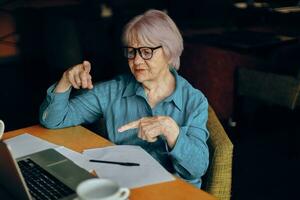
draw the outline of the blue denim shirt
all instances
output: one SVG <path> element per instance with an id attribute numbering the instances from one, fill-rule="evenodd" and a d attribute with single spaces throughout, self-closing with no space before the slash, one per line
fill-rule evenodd
<path id="1" fill-rule="evenodd" d="M 122 75 L 110 81 L 95 84 L 93 89 L 89 90 L 83 90 L 77 95 L 70 97 L 71 89 L 63 93 L 54 93 L 55 84 L 50 87 L 47 91 L 47 96 L 40 108 L 40 123 L 47 128 L 60 128 L 78 125 L 84 123 L 91 123 L 103 117 L 106 124 L 109 140 L 116 144 L 120 144 L 139 145 L 149 153 L 169 171 L 184 179 L 200 188 L 201 186 L 201 178 L 205 173 L 207 169 L 209 160 L 208 149 L 206 142 L 209 136 L 206 126 L 208 115 L 208 102 L 204 95 L 198 90 L 194 88 L 182 77 L 178 75 L 175 69 L 170 69 L 176 80 L 176 86 L 175 90 L 171 95 L 160 102 L 152 109 L 148 103 L 145 92 L 141 83 L 137 82 L 133 75 Z M 123 125 L 146 116 L 159 116 L 171 116 L 177 123 L 180 129 L 180 132 L 175 145 L 172 149 L 169 149 L 164 137 L 160 136 L 156 142 L 150 143 L 137 137 L 137 129 L 128 130 L 122 133 L 118 133 L 117 129 Z"/>

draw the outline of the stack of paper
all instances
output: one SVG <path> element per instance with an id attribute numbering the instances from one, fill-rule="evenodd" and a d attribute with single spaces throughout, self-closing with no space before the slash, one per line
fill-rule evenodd
<path id="1" fill-rule="evenodd" d="M 166 170 L 150 155 L 139 146 L 127 145 L 119 145 L 102 148 L 90 149 L 84 151 L 83 154 L 76 152 L 65 147 L 54 144 L 26 133 L 4 141 L 11 147 L 12 153 L 14 158 L 18 158 L 24 156 L 50 148 L 54 149 L 81 167 L 90 172 L 95 170 L 98 176 L 102 178 L 107 178 L 116 181 L 120 186 L 124 187 L 133 188 L 163 182 L 174 180 L 174 177 Z M 139 166 L 124 166 L 120 165 L 88 162 L 91 159 L 95 159 L 119 162 L 130 162 L 139 163 Z"/>
<path id="2" fill-rule="evenodd" d="M 8 139 L 3 142 L 7 143 L 11 148 L 12 154 L 14 158 L 18 158 L 24 156 L 34 153 L 51 148 L 56 148 L 59 146 L 39 138 L 31 135 L 27 133 L 24 134 L 20 135 L 13 138 Z"/>

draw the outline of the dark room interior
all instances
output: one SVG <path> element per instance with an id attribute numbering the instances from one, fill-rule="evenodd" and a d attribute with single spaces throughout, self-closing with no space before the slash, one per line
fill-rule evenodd
<path id="1" fill-rule="evenodd" d="M 130 18 L 151 8 L 166 11 L 178 26 L 183 37 L 184 46 L 179 73 L 195 87 L 204 93 L 233 144 L 231 200 L 248 200 L 295 199 L 297 195 L 299 160 L 300 82 L 300 1 L 296 0 L 157 0 L 147 1 L 125 0 L 0 0 L 0 117 L 6 124 L 6 132 L 38 124 L 39 120 L 39 108 L 46 95 L 47 88 L 58 80 L 66 69 L 85 60 L 92 62 L 93 82 L 109 80 L 119 74 L 128 72 L 127 60 L 123 57 L 121 37 L 123 27 Z M 84 125 L 91 130 L 99 132 L 97 125 Z"/>

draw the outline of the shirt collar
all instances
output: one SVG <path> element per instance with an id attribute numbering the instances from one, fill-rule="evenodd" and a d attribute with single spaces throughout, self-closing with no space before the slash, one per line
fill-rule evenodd
<path id="1" fill-rule="evenodd" d="M 144 96 L 145 96 L 144 91 L 142 85 L 138 82 L 136 80 L 134 77 L 134 76 L 131 75 L 129 82 L 128 80 L 128 85 L 126 86 L 124 91 L 122 97 L 127 97 L 135 95 Z"/>
<path id="2" fill-rule="evenodd" d="M 181 111 L 182 107 L 182 92 L 181 87 L 182 89 L 182 83 L 176 70 L 174 67 L 170 67 L 170 70 L 173 75 L 174 75 L 176 83 L 175 89 L 173 93 L 163 101 L 168 102 L 169 102 L 173 101 L 177 108 Z M 141 84 L 142 83 L 137 82 L 133 76 L 131 76 L 131 78 L 123 93 L 122 97 L 127 97 L 135 95 L 140 96 L 146 99 L 146 96 L 143 88 Z"/>
<path id="3" fill-rule="evenodd" d="M 175 68 L 174 67 L 170 67 L 170 70 L 173 75 L 174 75 L 176 83 L 175 89 L 173 93 L 163 101 L 169 102 L 173 101 L 177 108 L 181 111 L 182 109 L 182 89 L 181 91 L 182 85 L 182 80 L 180 80 L 180 78 Z"/>

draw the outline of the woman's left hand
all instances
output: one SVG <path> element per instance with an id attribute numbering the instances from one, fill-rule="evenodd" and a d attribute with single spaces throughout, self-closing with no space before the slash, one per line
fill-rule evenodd
<path id="1" fill-rule="evenodd" d="M 123 132 L 127 130 L 132 129 L 138 128 L 139 129 L 138 133 L 138 137 L 149 142 L 154 142 L 158 139 L 156 138 L 160 135 L 162 135 L 166 138 L 169 148 L 173 148 L 176 142 L 177 138 L 179 134 L 179 128 L 177 124 L 171 117 L 167 116 L 156 116 L 152 117 L 144 117 L 138 120 L 129 123 L 125 125 L 124 125 L 118 129 L 119 132 Z"/>

